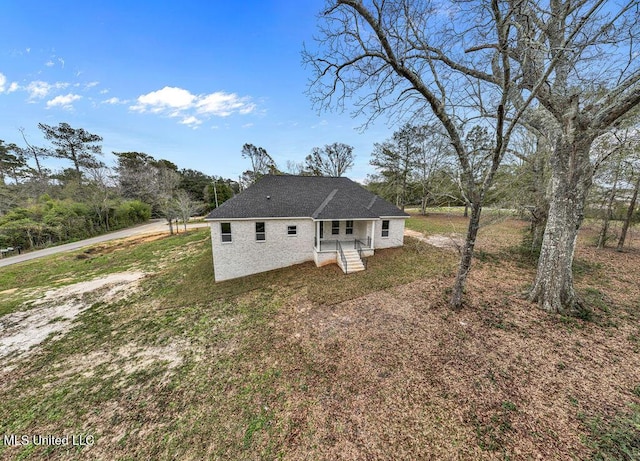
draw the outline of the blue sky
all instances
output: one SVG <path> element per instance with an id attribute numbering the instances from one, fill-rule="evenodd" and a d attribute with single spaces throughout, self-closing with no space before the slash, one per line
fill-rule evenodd
<path id="1" fill-rule="evenodd" d="M 325 3 L 320 0 L 292 1 L 288 0 L 173 2 L 161 1 L 57 2 L 8 0 L 0 6 L 0 140 L 22 144 L 18 127 L 24 127 L 32 145 L 47 145 L 36 125 L 40 122 L 52 125 L 64 122 L 102 136 L 105 163 L 113 164 L 112 151 L 138 151 L 213 175 L 235 178 L 249 166 L 240 156 L 242 144 L 249 143 L 266 148 L 282 169 L 288 160 L 302 161 L 313 147 L 342 141 L 355 147 L 356 165 L 347 175 L 360 181 L 374 170 L 367 164 L 374 144 L 390 136 L 393 130 L 380 121 L 363 133 L 357 130 L 364 120 L 352 119 L 349 114 L 317 113 L 304 93 L 311 74 L 300 62 L 303 43 L 313 46 L 317 15 Z"/>

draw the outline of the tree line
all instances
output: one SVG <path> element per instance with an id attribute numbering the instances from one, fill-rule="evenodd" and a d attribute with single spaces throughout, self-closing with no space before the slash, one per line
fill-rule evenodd
<path id="1" fill-rule="evenodd" d="M 18 247 L 29 249 L 85 238 L 146 221 L 151 217 L 161 217 L 167 219 L 173 234 L 173 224 L 179 217 L 185 223 L 193 214 L 210 210 L 227 200 L 240 190 L 238 181 L 207 175 L 194 169 L 181 169 L 170 161 L 139 152 L 115 152 L 116 166 L 110 169 L 102 160 L 102 137 L 80 128 L 75 128 L 64 122 L 54 126 L 41 123 L 37 126 L 51 145 L 35 146 L 29 140 L 23 128 L 19 130 L 22 140 L 20 144 L 0 142 L 0 247 Z M 54 171 L 50 166 L 50 159 L 62 159 L 68 166 Z"/>
<path id="2" fill-rule="evenodd" d="M 215 208 L 266 174 L 284 174 L 264 148 L 248 144 L 242 146 L 241 155 L 251 166 L 235 180 L 207 175 L 195 169 L 181 169 L 169 160 L 156 158 L 143 152 L 112 152 L 117 161 L 112 169 L 102 161 L 102 137 L 65 123 L 54 126 L 39 123 L 39 127 L 50 146 L 36 146 L 30 143 L 24 129 L 19 129 L 22 139 L 22 144 L 0 142 L 0 247 L 20 247 L 30 249 L 85 238 L 145 221 L 152 217 L 166 218 L 171 234 L 178 219 L 185 224 L 195 213 L 205 213 Z M 342 176 L 354 165 L 353 147 L 343 143 L 333 143 L 312 150 L 303 162 L 288 162 L 286 174 Z M 66 160 L 69 166 L 54 171 L 48 165 L 51 158 Z"/>
<path id="3" fill-rule="evenodd" d="M 279 169 L 275 161 L 265 148 L 246 143 L 242 146 L 241 156 L 250 162 L 251 168 L 242 173 L 239 179 L 242 189 L 253 183 L 262 176 L 268 174 L 288 174 L 308 176 L 330 176 L 337 177 L 342 176 L 353 166 L 355 157 L 353 147 L 345 143 L 336 142 L 320 147 L 314 147 L 310 154 L 306 156 L 303 162 L 288 161 L 284 171 Z"/>

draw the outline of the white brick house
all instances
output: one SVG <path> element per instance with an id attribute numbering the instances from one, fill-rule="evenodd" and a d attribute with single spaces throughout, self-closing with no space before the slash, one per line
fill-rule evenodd
<path id="1" fill-rule="evenodd" d="M 363 258 L 373 256 L 375 249 L 403 246 L 404 221 L 409 215 L 347 178 L 276 175 L 267 175 L 242 192 L 211 212 L 205 219 L 210 222 L 215 280 L 222 281 L 314 260 L 317 266 L 336 262 L 346 274 L 364 269 Z"/>

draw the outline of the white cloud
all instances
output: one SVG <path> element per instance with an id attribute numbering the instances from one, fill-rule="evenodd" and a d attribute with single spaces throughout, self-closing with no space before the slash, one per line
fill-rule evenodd
<path id="1" fill-rule="evenodd" d="M 201 124 L 202 122 L 197 115 L 207 118 L 212 116 L 221 117 L 226 117 L 235 113 L 240 114 L 248 114 L 256 111 L 256 106 L 249 97 L 239 97 L 236 93 L 215 92 L 210 94 L 196 95 L 185 89 L 174 87 L 165 87 L 160 90 L 149 93 L 138 97 L 135 105 L 130 106 L 130 110 L 142 113 L 149 112 L 183 119 L 180 123 L 192 126 Z"/>
<path id="2" fill-rule="evenodd" d="M 88 83 L 84 86 L 88 89 L 96 86 L 100 84 L 99 83 L 98 81 L 93 81 Z"/>
<path id="3" fill-rule="evenodd" d="M 200 99 L 197 104 L 197 112 L 203 114 L 209 114 L 222 117 L 230 116 L 234 111 L 243 114 L 247 114 L 255 110 L 255 105 L 249 102 L 248 98 L 244 97 L 244 98 L 239 97 L 234 93 L 216 92 L 205 96 Z"/>
<path id="4" fill-rule="evenodd" d="M 242 128 L 249 128 L 254 126 L 254 124 L 252 123 L 248 123 L 243 125 L 242 124 Z"/>
<path id="5" fill-rule="evenodd" d="M 112 105 L 121 104 L 125 104 L 129 102 L 125 100 L 122 100 L 116 97 L 113 97 L 106 100 L 102 101 L 103 104 L 108 104 Z"/>
<path id="6" fill-rule="evenodd" d="M 180 88 L 172 87 L 164 87 L 163 89 L 140 96 L 137 100 L 138 104 L 130 107 L 131 109 L 141 112 L 149 111 L 155 113 L 163 112 L 168 109 L 187 109 L 192 106 L 196 97 L 188 91 Z"/>
<path id="7" fill-rule="evenodd" d="M 41 99 L 47 96 L 52 90 L 57 89 L 63 89 L 70 85 L 67 83 L 59 82 L 52 84 L 42 81 L 34 81 L 29 83 L 25 89 L 29 94 L 29 99 Z"/>
<path id="8" fill-rule="evenodd" d="M 66 95 L 60 95 L 47 102 L 47 108 L 55 107 L 57 106 L 61 107 L 65 109 L 72 109 L 72 103 L 82 98 L 82 96 L 70 93 Z"/>
<path id="9" fill-rule="evenodd" d="M 47 67 L 52 67 L 56 64 L 52 61 L 50 60 L 45 63 L 46 68 Z"/>
<path id="10" fill-rule="evenodd" d="M 0 93 L 11 93 L 15 91 L 19 88 L 17 83 L 13 82 L 9 84 L 8 88 L 6 87 L 7 83 L 7 79 L 5 75 L 1 73 L 0 74 Z"/>
<path id="11" fill-rule="evenodd" d="M 185 118 L 181 121 L 178 123 L 182 124 L 195 128 L 203 123 L 202 122 L 202 121 L 198 119 L 194 116 L 190 116 Z"/>

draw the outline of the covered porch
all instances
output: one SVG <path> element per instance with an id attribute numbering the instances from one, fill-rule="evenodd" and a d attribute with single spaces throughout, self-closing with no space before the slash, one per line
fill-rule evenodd
<path id="1" fill-rule="evenodd" d="M 371 249 L 375 248 L 374 241 L 376 230 L 376 220 L 366 219 L 352 219 L 348 220 L 315 220 L 315 227 L 314 248 L 316 252 L 333 251 L 338 251 L 338 242 L 346 247 L 355 247 L 359 245 L 367 249 Z"/>
<path id="2" fill-rule="evenodd" d="M 349 261 L 358 258 L 363 264 L 363 268 L 366 267 L 366 258 L 374 255 L 374 249 L 376 225 L 376 220 L 354 220 L 315 220 L 314 255 L 316 265 L 320 266 L 336 262 L 345 272 L 349 272 L 347 266 L 355 267 L 354 263 Z"/>

